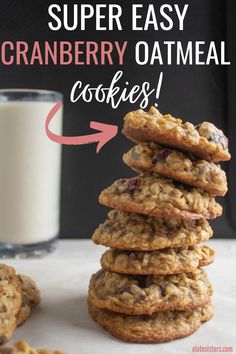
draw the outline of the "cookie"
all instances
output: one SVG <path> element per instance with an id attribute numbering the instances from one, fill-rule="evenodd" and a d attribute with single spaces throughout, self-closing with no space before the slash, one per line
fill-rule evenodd
<path id="1" fill-rule="evenodd" d="M 16 275 L 14 268 L 1 264 L 0 265 L 0 345 L 2 345 L 6 342 L 11 338 L 16 327 L 16 317 L 21 305 L 22 301 L 22 296 L 20 284 L 19 280 Z"/>
<path id="2" fill-rule="evenodd" d="M 108 214 L 108 219 L 96 229 L 92 237 L 92 239 L 95 244 L 100 244 L 109 247 L 124 250 L 136 250 L 151 251 L 165 248 L 184 247 L 193 246 L 201 242 L 206 241 L 213 236 L 213 232 L 207 220 L 202 219 L 198 220 L 186 219 L 165 219 L 134 213 L 130 213 L 117 210 L 111 210 Z"/>
<path id="3" fill-rule="evenodd" d="M 116 181 L 109 187 L 102 192 L 99 197 L 99 201 L 100 203 L 109 207 L 131 212 L 146 214 L 158 217 L 169 218 L 182 218 L 199 219 L 203 218 L 210 219 L 222 215 L 222 208 L 215 200 L 212 196 L 200 190 L 189 186 L 183 185 L 173 180 L 165 178 L 153 173 L 147 173 L 128 179 L 121 179 Z"/>
<path id="4" fill-rule="evenodd" d="M 88 304 L 89 312 L 91 316 L 97 323 L 103 327 L 112 335 L 124 341 L 142 343 L 158 343 L 165 342 L 190 335 L 197 331 L 201 324 L 209 320 L 213 317 L 214 313 L 212 305 L 208 304 L 202 308 L 194 309 L 196 310 L 180 311 L 175 311 L 159 312 L 152 315 L 133 316 L 117 313 L 104 309 L 100 309 L 89 303 Z"/>
<path id="5" fill-rule="evenodd" d="M 208 303 L 212 294 L 212 288 L 205 272 L 201 269 L 198 269 L 190 273 L 183 273 L 172 275 L 151 275 L 147 276 L 141 275 L 129 275 L 119 274 L 102 270 L 99 271 L 91 277 L 89 289 L 89 300 L 91 304 L 99 308 L 104 308 L 113 311 L 132 315 L 151 314 L 158 311 L 185 310 L 192 309 L 203 306 Z"/>
<path id="6" fill-rule="evenodd" d="M 222 131 L 215 127 L 212 123 L 204 122 L 197 126 L 195 126 L 188 122 L 183 123 L 181 119 L 175 118 L 169 114 L 163 116 L 155 107 L 151 107 L 147 113 L 141 109 L 128 113 L 124 119 L 124 123 L 123 134 L 128 138 L 136 142 L 154 142 L 192 153 L 199 158 L 211 162 L 228 161 L 231 157 L 228 151 L 228 140 L 225 136 Z"/>
<path id="7" fill-rule="evenodd" d="M 17 315 L 17 326 L 21 325 L 27 320 L 30 315 L 33 308 L 37 306 L 40 303 L 41 299 L 40 292 L 34 280 L 27 276 L 23 275 L 18 275 L 18 279 L 19 279 L 22 291 L 22 304 L 20 308 L 19 312 Z"/>
<path id="8" fill-rule="evenodd" d="M 37 350 L 33 348 L 30 347 L 28 343 L 23 340 L 21 340 L 13 345 L 13 347 L 6 347 L 0 348 L 0 354 L 63 354 L 63 353 L 59 351 L 55 351 L 47 349 Z"/>
<path id="9" fill-rule="evenodd" d="M 135 251 L 125 251 L 110 249 L 103 254 L 101 260 L 101 265 L 104 270 L 125 274 L 152 275 L 158 275 L 173 274 L 193 271 L 200 267 L 208 265 L 214 261 L 214 250 L 207 246 L 198 246 L 189 248 L 171 248 L 158 251 L 147 252 Z"/>
<path id="10" fill-rule="evenodd" d="M 227 191 L 227 184 L 226 175 L 219 165 L 202 160 L 197 160 L 189 154 L 185 153 L 150 142 L 151 143 L 142 143 L 134 146 L 130 151 L 123 155 L 123 161 L 134 170 L 138 172 L 155 172 L 164 177 L 171 178 L 206 191 L 211 194 L 217 196 L 224 196 Z"/>

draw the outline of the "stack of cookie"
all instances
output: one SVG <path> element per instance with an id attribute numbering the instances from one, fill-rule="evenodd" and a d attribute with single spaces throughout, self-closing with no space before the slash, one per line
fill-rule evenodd
<path id="1" fill-rule="evenodd" d="M 199 243 L 209 239 L 213 233 L 207 220 L 220 216 L 223 208 L 215 201 L 215 196 L 222 196 L 228 191 L 225 173 L 216 162 L 230 160 L 227 138 L 213 124 L 205 122 L 196 127 L 189 123 L 185 123 L 169 115 L 162 116 L 153 106 L 148 113 L 140 110 L 126 114 L 123 132 L 127 138 L 139 143 L 122 157 L 125 163 L 140 174 L 133 178 L 118 180 L 100 194 L 99 200 L 101 204 L 116 209 L 109 212 L 108 219 L 94 232 L 93 239 L 95 243 L 111 247 L 103 255 L 101 259 L 102 270 L 93 275 L 90 282 L 88 301 L 90 316 L 113 335 L 124 340 L 136 342 L 161 342 L 190 335 L 200 327 L 201 323 L 210 319 L 214 315 L 211 303 L 212 287 L 203 268 L 214 260 L 214 249 Z"/>

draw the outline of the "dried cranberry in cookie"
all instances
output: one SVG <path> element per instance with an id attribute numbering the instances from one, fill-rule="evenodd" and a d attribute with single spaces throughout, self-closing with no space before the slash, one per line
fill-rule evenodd
<path id="1" fill-rule="evenodd" d="M 172 152 L 172 150 L 170 149 L 166 148 L 164 149 L 155 155 L 152 159 L 153 164 L 154 164 L 158 162 L 165 160 Z"/>
<path id="2" fill-rule="evenodd" d="M 205 137 L 209 142 L 214 142 L 212 143 L 220 144 L 226 151 L 228 148 L 228 140 L 226 136 L 224 135 L 222 131 L 217 128 L 211 123 L 207 122 L 202 122 L 204 123 L 199 124 L 196 128 L 201 136 Z"/>

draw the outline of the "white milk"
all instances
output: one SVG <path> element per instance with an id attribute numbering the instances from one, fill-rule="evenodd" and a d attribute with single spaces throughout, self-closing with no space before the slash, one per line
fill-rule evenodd
<path id="1" fill-rule="evenodd" d="M 15 244 L 31 244 L 38 243 L 49 240 L 58 235 L 59 229 L 59 206 L 61 162 L 61 145 L 50 141 L 45 132 L 45 120 L 48 113 L 55 103 L 51 102 L 36 102 L 10 101 L 8 102 L 0 102 L 0 242 Z M 61 134 L 62 116 L 62 112 L 59 111 L 49 127 L 57 134 Z"/>

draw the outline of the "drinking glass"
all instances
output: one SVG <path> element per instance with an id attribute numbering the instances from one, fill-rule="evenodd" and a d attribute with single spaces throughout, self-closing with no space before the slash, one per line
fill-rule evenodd
<path id="1" fill-rule="evenodd" d="M 45 130 L 45 120 L 52 107 L 58 102 L 62 102 L 63 97 L 61 93 L 52 91 L 23 89 L 5 89 L 0 91 L 0 257 L 31 257 L 40 256 L 54 250 L 59 233 L 60 196 L 61 154 L 61 145 L 50 140 L 47 136 Z M 62 133 L 62 109 L 60 109 L 54 117 L 50 127 L 57 135 Z"/>

